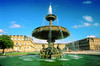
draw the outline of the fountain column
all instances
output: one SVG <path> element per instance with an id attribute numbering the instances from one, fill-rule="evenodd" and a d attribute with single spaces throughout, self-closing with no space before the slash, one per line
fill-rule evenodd
<path id="1" fill-rule="evenodd" d="M 54 42 L 56 41 L 53 40 L 49 41 L 51 40 L 46 41 L 48 42 L 48 47 L 49 47 L 53 48 L 54 46 Z"/>
<path id="2" fill-rule="evenodd" d="M 52 26 L 52 20 L 50 20 L 49 25 Z"/>
<path id="3" fill-rule="evenodd" d="M 56 15 L 52 14 L 52 8 L 50 4 L 49 9 L 48 13 L 50 14 L 46 15 L 45 19 L 48 21 L 49 21 L 49 29 L 48 38 L 47 43 L 48 41 L 48 47 L 53 48 L 54 47 L 54 43 L 55 41 L 52 37 L 52 21 L 53 21 L 57 18 Z"/>

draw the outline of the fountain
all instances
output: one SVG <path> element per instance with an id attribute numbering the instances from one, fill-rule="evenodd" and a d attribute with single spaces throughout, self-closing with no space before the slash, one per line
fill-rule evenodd
<path id="1" fill-rule="evenodd" d="M 69 31 L 65 28 L 60 26 L 56 26 L 52 25 L 52 21 L 53 21 L 57 18 L 56 15 L 52 14 L 52 8 L 50 4 L 49 10 L 49 14 L 45 16 L 45 18 L 48 22 L 49 20 L 49 26 L 42 26 L 37 28 L 32 32 L 32 36 L 39 39 L 47 40 L 48 44 L 48 46 L 46 49 L 44 44 L 41 46 L 43 47 L 40 51 L 40 57 L 43 58 L 60 58 L 62 56 L 62 52 L 60 48 L 59 49 L 59 44 L 56 49 L 54 46 L 54 44 L 55 40 L 62 39 L 63 39 L 69 36 L 70 35 Z"/>

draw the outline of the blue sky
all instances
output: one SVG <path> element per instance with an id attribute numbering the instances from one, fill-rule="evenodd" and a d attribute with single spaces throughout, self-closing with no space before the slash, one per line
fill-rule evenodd
<path id="1" fill-rule="evenodd" d="M 48 9 L 50 4 L 52 5 L 53 14 L 54 14 L 59 18 L 53 22 L 53 25 L 57 25 L 62 26 L 66 28 L 70 31 L 71 35 L 71 36 L 63 40 L 57 41 L 58 42 L 66 42 L 78 40 L 85 38 L 88 36 L 97 36 L 95 37 L 100 38 L 100 6 L 100 0 L 0 0 L 0 36 L 1 34 L 14 35 L 26 35 L 31 37 L 31 34 L 34 29 L 40 26 L 49 25 L 49 21 L 48 23 L 44 18 L 48 13 Z M 34 38 L 33 38 L 36 42 L 40 41 Z M 43 42 L 42 40 L 41 42 Z"/>

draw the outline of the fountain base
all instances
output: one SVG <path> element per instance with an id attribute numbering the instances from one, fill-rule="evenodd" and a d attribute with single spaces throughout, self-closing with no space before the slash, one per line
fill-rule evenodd
<path id="1" fill-rule="evenodd" d="M 47 58 L 54 59 L 62 57 L 62 52 L 60 48 L 59 49 L 59 45 L 56 47 L 58 48 L 52 47 L 45 48 L 43 44 L 42 46 L 43 46 L 42 50 L 40 50 L 40 57 L 43 58 Z"/>

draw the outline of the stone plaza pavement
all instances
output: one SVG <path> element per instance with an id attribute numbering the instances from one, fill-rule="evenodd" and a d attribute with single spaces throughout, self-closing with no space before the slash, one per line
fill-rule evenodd
<path id="1" fill-rule="evenodd" d="M 100 51 L 73 51 L 71 52 L 64 52 L 62 53 L 71 54 L 93 54 L 100 55 Z"/>

